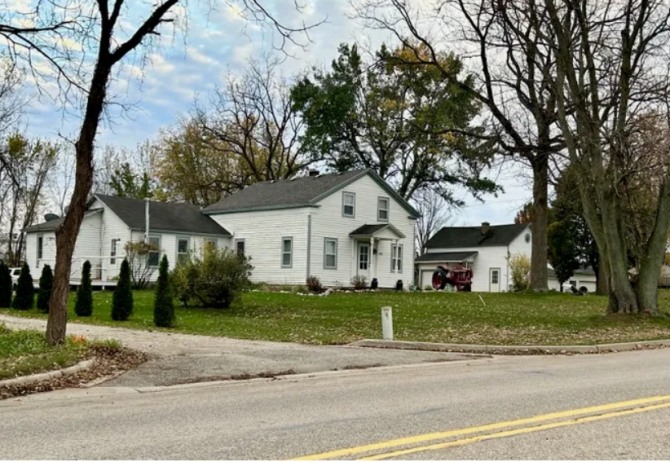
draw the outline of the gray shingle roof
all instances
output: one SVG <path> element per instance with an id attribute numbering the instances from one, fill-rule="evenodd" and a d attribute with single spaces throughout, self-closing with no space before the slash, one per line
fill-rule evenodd
<path id="1" fill-rule="evenodd" d="M 414 262 L 462 262 L 470 259 L 479 253 L 476 251 L 467 251 L 465 252 L 447 252 L 427 253 L 416 258 Z"/>
<path id="2" fill-rule="evenodd" d="M 491 225 L 487 233 L 483 236 L 481 226 L 471 227 L 444 227 L 433 236 L 425 245 L 426 248 L 459 248 L 493 246 L 507 246 L 530 225 L 524 224 L 512 224 L 508 225 Z"/>
<path id="3" fill-rule="evenodd" d="M 165 231 L 179 233 L 230 236 L 230 233 L 209 217 L 201 213 L 199 207 L 189 204 L 160 202 L 150 201 L 150 229 L 158 231 Z M 97 194 L 94 196 L 101 201 L 131 229 L 136 230 L 145 230 L 145 201 L 136 199 Z M 26 232 L 38 232 L 53 231 L 63 222 L 63 218 L 38 224 L 25 229 Z"/>
<path id="4" fill-rule="evenodd" d="M 289 180 L 276 180 L 256 183 L 219 201 L 207 207 L 202 211 L 206 214 L 212 214 L 266 210 L 315 206 L 319 201 L 365 175 L 369 175 L 404 207 L 411 216 L 418 216 L 417 212 L 382 180 L 374 171 L 367 169 L 346 172 L 296 178 Z"/>
<path id="5" fill-rule="evenodd" d="M 198 206 L 184 203 L 174 203 L 149 201 L 150 229 L 161 231 L 169 231 L 196 234 L 223 235 L 230 237 L 230 233 L 209 217 L 203 214 Z M 136 199 L 96 194 L 95 196 L 106 205 L 125 223 L 133 230 L 145 230 L 145 201 Z"/>
<path id="6" fill-rule="evenodd" d="M 382 224 L 366 224 L 361 226 L 353 231 L 349 235 L 352 237 L 356 237 L 371 236 L 376 233 L 385 229 L 389 229 L 400 238 L 404 238 L 406 236 L 393 225 L 388 223 Z"/>

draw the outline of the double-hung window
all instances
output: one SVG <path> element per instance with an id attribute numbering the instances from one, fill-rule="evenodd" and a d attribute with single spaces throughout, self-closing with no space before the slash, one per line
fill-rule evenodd
<path id="1" fill-rule="evenodd" d="M 393 244 L 391 247 L 391 272 L 395 272 L 400 273 L 402 272 L 402 254 L 403 246 L 400 244 Z"/>
<path id="2" fill-rule="evenodd" d="M 159 265 L 160 249 L 160 237 L 156 236 L 150 236 L 148 242 L 150 246 L 147 256 L 147 265 L 150 266 L 155 267 Z"/>
<path id="3" fill-rule="evenodd" d="M 292 268 L 292 263 L 293 237 L 284 237 L 282 239 L 282 243 L 281 268 Z"/>
<path id="4" fill-rule="evenodd" d="M 110 265 L 115 265 L 116 263 L 116 258 L 118 250 L 117 248 L 119 240 L 121 239 L 113 239 L 111 240 L 110 253 Z"/>
<path id="5" fill-rule="evenodd" d="M 177 263 L 187 261 L 189 257 L 189 238 L 177 238 Z"/>
<path id="6" fill-rule="evenodd" d="M 236 254 L 241 257 L 245 257 L 245 240 L 243 239 L 236 239 L 235 242 Z"/>
<path id="7" fill-rule="evenodd" d="M 389 198 L 385 197 L 378 197 L 378 215 L 377 217 L 378 221 L 389 221 Z"/>
<path id="8" fill-rule="evenodd" d="M 324 269 L 337 269 L 337 239 L 329 238 L 324 238 Z"/>
<path id="9" fill-rule="evenodd" d="M 355 193 L 351 192 L 343 192 L 342 199 L 342 215 L 345 217 L 355 217 Z"/>

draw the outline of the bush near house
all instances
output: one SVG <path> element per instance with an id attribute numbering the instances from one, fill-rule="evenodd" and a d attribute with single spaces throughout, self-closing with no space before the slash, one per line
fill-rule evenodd
<path id="1" fill-rule="evenodd" d="M 156 294 L 154 302 L 154 324 L 159 327 L 174 327 L 175 315 L 172 291 L 168 270 L 169 266 L 167 256 L 164 255 L 161 261 L 159 269 L 159 274 L 157 282 Z"/>
<path id="2" fill-rule="evenodd" d="M 92 282 L 91 284 L 91 265 L 88 260 L 83 263 L 81 282 L 80 286 L 78 287 L 75 306 L 75 312 L 77 316 L 88 317 L 92 315 L 93 309 Z"/>
<path id="3" fill-rule="evenodd" d="M 9 269 L 3 262 L 0 262 L 0 307 L 7 307 L 7 308 L 11 306 L 12 292 L 13 292 L 12 281 Z"/>
<path id="4" fill-rule="evenodd" d="M 18 281 L 15 296 L 12 302 L 12 308 L 19 310 L 28 310 L 34 307 L 34 292 L 33 279 L 30 273 L 30 269 L 26 263 L 24 263 Z"/>
<path id="5" fill-rule="evenodd" d="M 319 293 L 323 291 L 323 287 L 321 283 L 319 278 L 316 276 L 309 276 L 306 281 L 306 285 L 309 291 L 315 293 Z"/>
<path id="6" fill-rule="evenodd" d="M 367 281 L 365 276 L 359 275 L 355 275 L 351 280 L 351 284 L 355 291 L 356 290 L 362 290 L 366 289 L 367 285 Z"/>
<path id="7" fill-rule="evenodd" d="M 182 261 L 177 264 L 173 273 L 174 290 L 177 297 L 184 306 L 197 306 L 217 308 L 225 308 L 229 307 L 238 291 L 250 287 L 251 283 L 249 279 L 253 268 L 247 257 L 240 256 L 228 249 L 204 248 L 201 258 L 195 257 Z"/>
<path id="8" fill-rule="evenodd" d="M 131 288 L 130 273 L 128 260 L 124 258 L 120 270 L 119 279 L 112 298 L 112 311 L 111 315 L 113 320 L 118 321 L 127 321 L 133 310 L 133 296 Z"/>
<path id="9" fill-rule="evenodd" d="M 53 273 L 49 265 L 44 265 L 39 282 L 39 287 L 37 301 L 37 309 L 47 314 L 49 310 L 49 300 L 51 295 L 53 284 Z"/>
<path id="10" fill-rule="evenodd" d="M 515 254 L 509 257 L 509 264 L 512 282 L 513 291 L 521 291 L 529 289 L 530 279 L 530 260 L 528 256 L 524 254 Z"/>

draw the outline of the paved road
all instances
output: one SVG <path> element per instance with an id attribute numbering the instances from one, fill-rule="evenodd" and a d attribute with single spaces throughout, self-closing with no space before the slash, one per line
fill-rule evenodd
<path id="1" fill-rule="evenodd" d="M 314 346 L 275 342 L 239 340 L 227 338 L 159 332 L 152 332 L 114 327 L 69 323 L 67 332 L 95 339 L 115 338 L 121 341 L 124 346 L 149 353 L 153 358 L 139 367 L 103 384 L 112 387 L 152 387 L 228 379 L 242 376 L 275 375 L 314 372 L 461 360 L 487 357 L 482 355 L 419 351 L 383 350 L 370 348 L 339 346 Z M 11 328 L 45 329 L 46 321 L 38 319 L 22 318 L 0 315 L 0 322 Z"/>
<path id="2" fill-rule="evenodd" d="M 331 451 L 341 450 L 343 458 L 359 458 L 371 454 L 369 444 L 377 444 L 374 454 L 388 455 L 400 449 L 422 450 L 394 456 L 405 459 L 670 459 L 668 436 L 670 416 L 670 350 L 651 350 L 602 355 L 523 357 L 497 357 L 477 360 L 310 374 L 279 379 L 213 383 L 176 387 L 157 392 L 111 387 L 60 391 L 0 402 L 0 459 L 78 459 L 283 459 L 318 454 L 325 458 L 336 458 Z M 426 444 L 449 444 L 453 445 L 426 451 Z"/>

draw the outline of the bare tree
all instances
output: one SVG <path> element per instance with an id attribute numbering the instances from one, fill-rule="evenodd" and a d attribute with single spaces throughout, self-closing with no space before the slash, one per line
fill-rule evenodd
<path id="1" fill-rule="evenodd" d="M 659 181 L 653 224 L 637 267 L 637 283 L 631 282 L 626 251 L 629 247 L 624 229 L 627 185 L 641 165 L 635 147 L 635 120 L 642 114 L 652 112 L 660 115 L 666 125 L 670 123 L 670 93 L 668 44 L 670 40 L 670 6 L 666 0 L 631 0 L 616 2 L 577 0 L 545 0 L 550 21 L 548 26 L 559 56 L 554 92 L 557 96 L 560 124 L 571 160 L 578 170 L 580 179 L 578 184 L 586 220 L 597 243 L 609 285 L 609 313 L 657 313 L 657 285 L 670 227 L 670 152 L 666 146 L 655 167 Z"/>
<path id="2" fill-rule="evenodd" d="M 495 142 L 501 154 L 511 159 L 522 161 L 532 169 L 533 179 L 531 274 L 531 289 L 547 290 L 547 224 L 549 169 L 551 160 L 564 146 L 557 125 L 557 104 L 552 85 L 556 62 L 555 49 L 545 36 L 551 33 L 542 27 L 548 20 L 545 10 L 534 1 L 458 0 L 438 0 L 430 10 L 420 10 L 418 4 L 407 0 L 368 0 L 357 8 L 358 15 L 374 27 L 390 30 L 407 47 L 415 51 L 411 61 L 417 65 L 435 66 L 442 70 L 443 78 L 470 94 L 488 111 L 489 132 L 485 134 L 472 132 L 468 134 Z M 463 61 L 478 78 L 473 85 L 458 81 L 440 62 L 441 48 L 458 43 L 464 47 Z M 442 37 L 433 34 L 438 27 L 443 33 Z M 428 22 L 436 27 L 429 29 Z"/>
<path id="3" fill-rule="evenodd" d="M 24 260 L 23 252 L 25 243 L 23 229 L 34 224 L 43 204 L 43 196 L 45 184 L 57 157 L 58 146 L 39 141 L 32 142 L 20 135 L 13 135 L 7 138 L 6 162 L 9 171 L 13 172 L 10 181 L 3 181 L 1 187 L 3 200 L 0 206 L 0 221 L 7 234 L 7 251 L 5 257 L 8 263 L 15 266 L 20 265 Z M 0 176 L 0 179 L 8 179 L 7 176 Z"/>
<path id="4" fill-rule="evenodd" d="M 446 203 L 440 194 L 432 190 L 423 190 L 418 193 L 417 197 L 412 200 L 412 203 L 420 215 L 416 223 L 416 247 L 419 254 L 423 254 L 425 250 L 425 245 L 430 238 L 442 227 L 449 221 L 450 215 Z"/>
<path id="5" fill-rule="evenodd" d="M 303 152 L 298 138 L 302 128 L 301 120 L 293 106 L 288 82 L 278 74 L 278 60 L 266 59 L 263 63 L 252 62 L 249 71 L 241 79 L 230 75 L 226 87 L 217 91 L 209 113 L 202 109 L 196 109 L 196 121 L 210 140 L 208 146 L 235 168 L 228 175 L 229 184 L 224 193 L 231 193 L 254 182 L 289 178 L 310 164 L 311 160 Z"/>
<path id="6" fill-rule="evenodd" d="M 93 158 L 94 144 L 103 110 L 108 103 L 108 89 L 114 67 L 130 53 L 160 33 L 159 28 L 175 19 L 169 15 L 180 0 L 161 0 L 151 5 L 136 1 L 134 11 L 122 0 L 97 0 L 95 4 L 73 0 L 62 3 L 45 0 L 37 3 L 31 15 L 33 25 L 26 27 L 10 12 L 0 12 L 0 33 L 6 40 L 9 52 L 17 59 L 25 59 L 34 74 L 43 68 L 33 62 L 34 55 L 44 59 L 65 83 L 64 95 L 72 87 L 83 90 L 85 97 L 81 126 L 75 143 L 76 163 L 76 180 L 68 211 L 63 222 L 56 231 L 56 265 L 45 339 L 50 345 L 64 342 L 67 322 L 67 300 L 72 256 L 93 180 Z M 295 29 L 283 25 L 270 15 L 259 0 L 238 0 L 243 12 L 258 22 L 270 22 L 278 33 L 282 44 L 291 39 L 295 32 L 308 30 L 305 26 Z M 65 35 L 89 48 L 93 56 L 86 55 L 78 60 L 74 58 Z"/>

